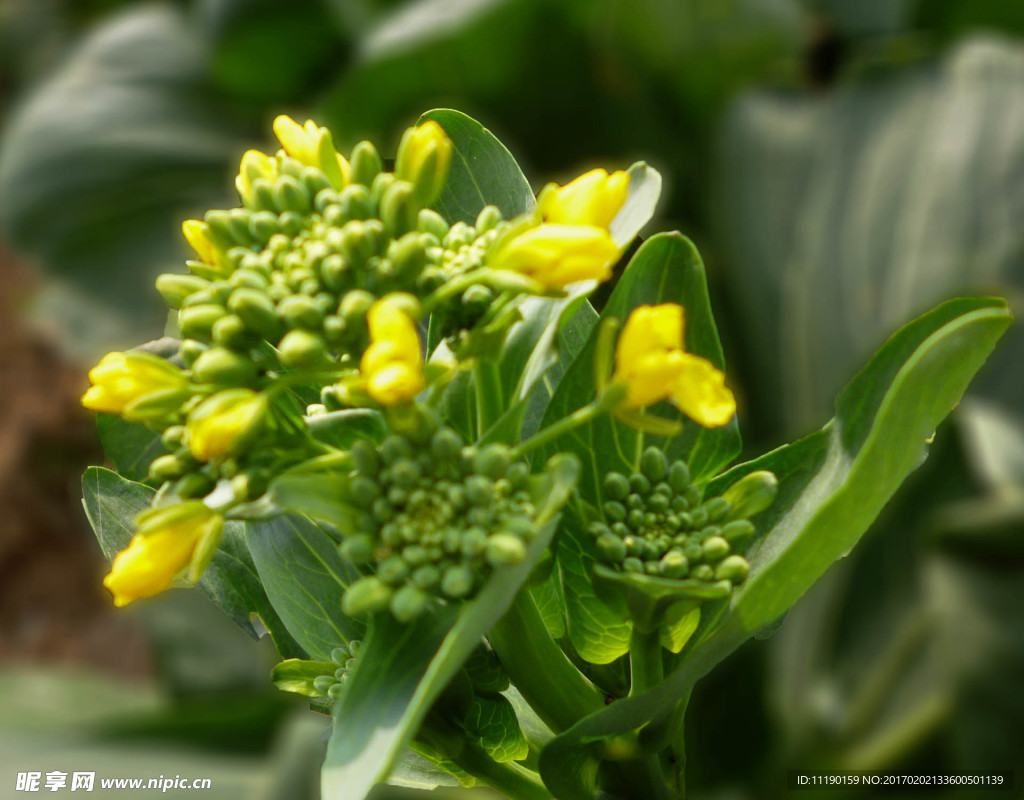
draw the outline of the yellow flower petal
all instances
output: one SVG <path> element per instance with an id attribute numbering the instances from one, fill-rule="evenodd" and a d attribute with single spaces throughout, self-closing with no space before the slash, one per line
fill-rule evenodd
<path id="1" fill-rule="evenodd" d="M 553 187 L 543 192 L 539 200 L 539 209 L 544 221 L 553 224 L 587 225 L 608 229 L 625 202 L 628 194 L 629 176 L 625 171 L 617 171 L 609 175 L 604 169 L 594 169 L 582 175 L 563 187 Z"/>
<path id="2" fill-rule="evenodd" d="M 662 304 L 657 306 L 640 306 L 633 311 L 619 338 L 616 354 L 618 362 L 626 364 L 653 350 L 681 350 L 683 346 L 684 312 L 682 306 L 675 304 Z"/>
<path id="3" fill-rule="evenodd" d="M 415 397 L 425 385 L 419 336 L 413 321 L 394 298 L 386 296 L 372 305 L 367 314 L 367 320 L 371 341 L 360 362 L 360 372 L 366 383 L 366 390 L 374 400 L 383 405 L 392 405 Z"/>
<path id="4" fill-rule="evenodd" d="M 189 449 L 198 461 L 209 461 L 235 453 L 256 431 L 264 415 L 266 404 L 264 396 L 248 389 L 229 389 L 215 394 L 205 400 L 192 411 L 187 424 Z"/>
<path id="5" fill-rule="evenodd" d="M 611 269 L 621 253 L 606 230 L 595 226 L 542 224 L 513 238 L 494 255 L 492 263 L 493 268 L 511 270 L 522 273 L 549 289 L 560 289 L 567 285 L 585 280 L 605 281 L 611 277 Z"/>
<path id="6" fill-rule="evenodd" d="M 671 395 L 673 401 L 681 411 L 693 420 L 706 427 L 718 427 L 726 424 L 735 416 L 736 406 L 733 394 L 724 384 L 724 374 L 703 358 L 688 353 L 683 355 L 684 362 L 681 371 L 672 388 Z"/>
<path id="7" fill-rule="evenodd" d="M 151 354 L 139 352 L 126 353 L 114 352 L 106 355 L 89 373 L 89 379 L 93 385 L 82 397 L 81 401 L 84 407 L 103 413 L 122 414 L 131 417 L 131 406 L 146 397 L 161 392 L 178 389 L 185 391 L 188 382 L 183 373 L 171 364 Z M 167 402 L 174 405 L 174 397 L 169 397 Z"/>

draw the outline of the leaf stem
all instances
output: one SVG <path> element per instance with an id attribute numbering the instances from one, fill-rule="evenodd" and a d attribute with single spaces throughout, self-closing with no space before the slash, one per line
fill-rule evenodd
<path id="1" fill-rule="evenodd" d="M 477 415 L 477 438 L 481 438 L 502 415 L 504 408 L 501 375 L 498 362 L 478 358 L 474 371 L 474 385 Z"/>
<path id="2" fill-rule="evenodd" d="M 605 707 L 605 695 L 572 664 L 555 641 L 551 638 L 531 596 L 525 591 L 519 594 L 509 611 L 496 623 L 489 633 L 490 642 L 513 683 L 526 700 L 548 726 L 557 732 L 567 729 L 584 717 Z"/>
<path id="3" fill-rule="evenodd" d="M 593 420 L 603 411 L 600 402 L 596 401 L 581 408 L 543 429 L 530 438 L 520 443 L 512 452 L 512 457 L 516 459 L 537 448 Z"/>
<path id="4" fill-rule="evenodd" d="M 655 687 L 664 679 L 662 648 L 660 638 L 660 627 L 656 626 L 653 630 L 643 631 L 639 625 L 634 624 L 630 644 L 629 655 L 631 678 L 630 697 Z"/>

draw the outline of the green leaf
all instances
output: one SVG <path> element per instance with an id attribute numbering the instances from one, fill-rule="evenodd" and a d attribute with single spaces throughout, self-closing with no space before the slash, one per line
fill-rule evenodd
<path id="1" fill-rule="evenodd" d="M 477 696 L 473 700 L 464 723 L 467 731 L 496 762 L 501 763 L 524 760 L 527 756 L 529 751 L 528 743 L 519 725 L 515 711 L 507 699 L 500 695 Z"/>
<path id="2" fill-rule="evenodd" d="M 314 660 L 329 661 L 332 649 L 353 640 L 362 638 L 363 625 L 341 613 L 340 601 L 345 588 L 359 576 L 355 569 L 341 558 L 334 540 L 309 520 L 296 515 L 289 515 L 265 522 L 245 522 L 245 538 L 265 591 L 288 631 Z"/>
<path id="3" fill-rule="evenodd" d="M 674 302 L 684 306 L 686 317 L 685 343 L 688 351 L 706 358 L 724 371 L 724 359 L 709 305 L 703 265 L 692 243 L 680 234 L 658 234 L 646 242 L 631 260 L 603 312 L 602 318 L 614 317 L 624 322 L 632 310 L 641 305 Z M 661 445 L 670 459 L 687 458 L 695 482 L 707 480 L 739 453 L 740 439 L 736 419 L 721 428 L 706 429 L 693 422 L 686 422 L 683 435 L 671 440 L 645 436 L 605 416 L 540 449 L 542 454 L 567 450 L 579 456 L 584 467 L 579 492 L 591 503 L 599 506 L 601 481 L 607 472 L 617 470 L 628 474 L 637 468 L 640 453 L 646 445 Z M 590 403 L 595 396 L 594 359 L 597 331 L 592 330 L 586 345 L 569 368 L 551 400 L 543 419 L 544 427 Z M 662 413 L 660 405 L 657 413 L 674 419 L 680 416 L 674 409 Z"/>
<path id="4" fill-rule="evenodd" d="M 529 591 L 549 633 L 553 639 L 561 638 L 566 635 L 565 606 L 565 601 L 562 595 L 562 588 L 558 573 L 553 570 L 550 576 L 538 586 Z"/>
<path id="5" fill-rule="evenodd" d="M 379 444 L 386 436 L 388 431 L 387 426 L 381 414 L 373 409 L 348 409 L 305 418 L 314 438 L 341 450 L 348 450 L 355 441 L 363 438 Z"/>
<path id="6" fill-rule="evenodd" d="M 412 747 L 404 752 L 388 779 L 387 784 L 425 790 L 433 789 L 440 786 L 451 787 L 473 787 L 476 783 L 475 778 L 459 768 L 453 763 L 439 757 L 420 744 L 414 743 Z"/>
<path id="7" fill-rule="evenodd" d="M 920 464 L 936 425 L 948 415 L 1011 321 L 1005 302 L 994 299 L 951 300 L 898 331 L 837 399 L 837 416 L 819 432 L 734 469 L 712 483 L 708 491 L 715 494 L 751 471 L 770 468 L 780 480 L 776 504 L 753 519 L 765 533 L 759 548 L 751 556 L 751 575 L 733 597 L 722 628 L 683 654 L 678 667 L 654 690 L 623 700 L 587 718 L 556 739 L 542 752 L 540 766 L 546 784 L 557 797 L 579 797 L 589 789 L 592 761 L 585 756 L 590 742 L 627 733 L 663 716 L 709 670 L 762 627 L 774 621 L 819 578 L 822 573 L 856 543 L 906 476 Z"/>
<path id="8" fill-rule="evenodd" d="M 487 205 L 497 205 L 507 220 L 531 210 L 536 202 L 532 190 L 511 154 L 492 134 L 477 121 L 460 112 L 448 109 L 438 109 L 426 113 L 420 119 L 420 123 L 431 119 L 441 125 L 453 142 L 454 148 L 449 175 L 445 188 L 435 207 L 450 223 L 461 221 L 473 225 L 480 211 Z"/>
<path id="9" fill-rule="evenodd" d="M 97 430 L 101 444 L 106 455 L 110 458 L 120 475 L 132 481 L 143 482 L 148 478 L 150 464 L 157 457 L 166 452 L 161 443 L 161 435 L 140 423 L 130 423 L 115 414 L 97 414 Z"/>
<path id="10" fill-rule="evenodd" d="M 241 524 L 226 522 L 220 547 L 195 588 L 217 605 L 253 638 L 259 638 L 251 616 L 256 615 L 271 635 L 279 652 L 285 656 L 303 656 L 305 652 L 290 635 L 266 595 L 247 547 Z M 107 469 L 92 466 L 83 477 L 84 504 L 87 516 L 105 555 L 109 560 L 126 547 L 134 533 L 134 516 L 149 506 L 155 492 L 150 488 L 128 480 Z"/>
<path id="11" fill-rule="evenodd" d="M 325 661 L 312 661 L 300 659 L 289 659 L 275 665 L 271 674 L 271 681 L 282 691 L 301 694 L 310 697 L 319 697 L 324 696 L 313 686 L 316 678 L 327 675 L 333 675 L 337 668 L 333 662 Z"/>
<path id="12" fill-rule="evenodd" d="M 662 181 L 660 173 L 643 162 L 637 162 L 627 170 L 630 180 L 626 201 L 612 222 L 609 231 L 614 241 L 621 247 L 627 247 L 650 220 L 654 213 L 661 194 Z"/>
<path id="13" fill-rule="evenodd" d="M 517 565 L 496 570 L 480 594 L 467 604 L 442 606 L 411 625 L 400 624 L 387 612 L 373 618 L 346 690 L 335 707 L 335 725 L 322 775 L 323 800 L 362 799 L 375 783 L 385 778 L 424 719 L 428 710 L 493 624 L 504 614 L 553 536 L 559 512 L 577 478 L 577 465 L 572 457 L 562 457 L 550 466 L 537 520 L 543 527 L 528 548 L 526 560 Z"/>
<path id="14" fill-rule="evenodd" d="M 598 558 L 592 539 L 583 528 L 575 513 L 564 515 L 562 529 L 558 542 L 558 563 L 563 589 L 569 638 L 574 648 L 584 660 L 597 664 L 609 664 L 628 652 L 632 626 L 624 599 L 599 598 L 594 588 L 591 571 Z"/>

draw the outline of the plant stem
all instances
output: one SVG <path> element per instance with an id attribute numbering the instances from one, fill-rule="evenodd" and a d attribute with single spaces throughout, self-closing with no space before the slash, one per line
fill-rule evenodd
<path id="1" fill-rule="evenodd" d="M 477 416 L 477 430 L 478 438 L 482 437 L 500 417 L 504 409 L 501 376 L 498 363 L 494 361 L 479 359 L 474 370 L 474 382 Z"/>
<path id="2" fill-rule="evenodd" d="M 531 451 L 593 420 L 603 411 L 597 401 L 585 406 L 538 432 L 534 436 L 519 444 L 512 452 L 513 458 L 518 458 Z"/>
<path id="3" fill-rule="evenodd" d="M 641 631 L 638 625 L 634 624 L 630 645 L 629 655 L 631 679 L 630 697 L 652 688 L 661 683 L 664 678 L 662 650 L 660 638 L 660 628 L 656 627 L 650 631 Z"/>
<path id="4" fill-rule="evenodd" d="M 526 700 L 548 726 L 557 732 L 565 730 L 584 717 L 605 707 L 605 694 L 593 684 L 572 664 L 549 634 L 531 596 L 525 591 L 519 594 L 511 608 L 490 631 L 489 638 L 494 649 L 510 678 Z"/>

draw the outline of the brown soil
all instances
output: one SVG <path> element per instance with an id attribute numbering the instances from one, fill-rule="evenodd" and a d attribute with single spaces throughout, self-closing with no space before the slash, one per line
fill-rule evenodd
<path id="1" fill-rule="evenodd" d="M 85 370 L 61 357 L 54 345 L 24 323 L 21 311 L 31 298 L 32 276 L 0 248 L 0 662 L 9 665 L 46 662 L 87 666 L 124 676 L 141 676 L 150 672 L 145 642 L 126 616 L 117 614 L 100 582 L 107 567 L 82 511 L 80 477 L 86 465 L 102 463 L 103 456 L 96 437 L 94 419 L 80 407 L 78 399 L 87 384 Z"/>

